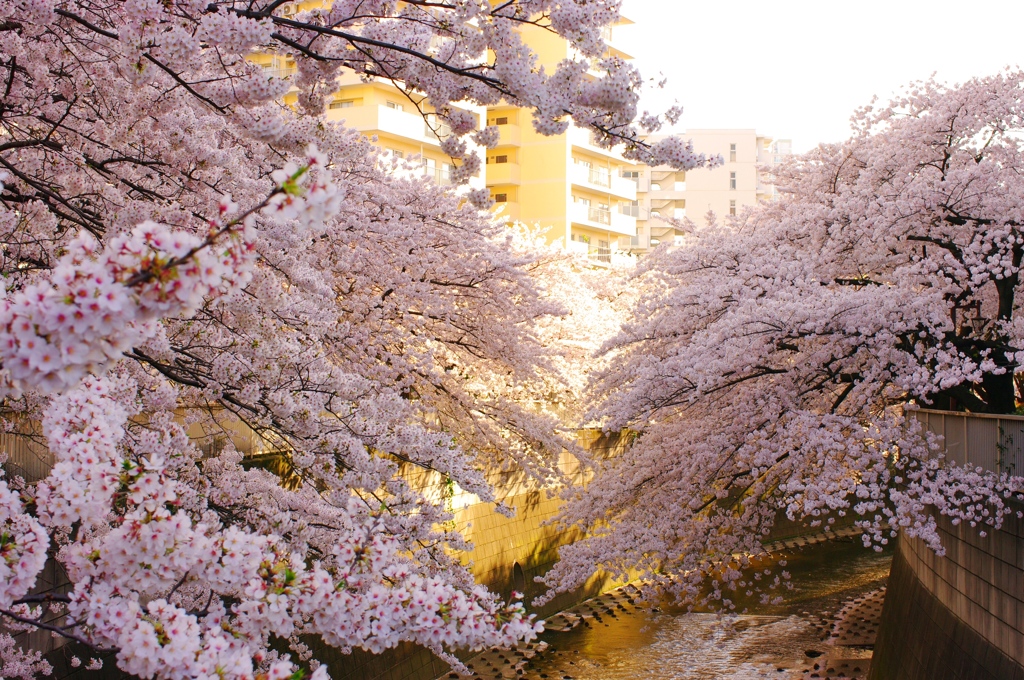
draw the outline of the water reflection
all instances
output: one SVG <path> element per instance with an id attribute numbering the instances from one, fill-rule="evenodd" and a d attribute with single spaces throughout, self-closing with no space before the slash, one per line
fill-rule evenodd
<path id="1" fill-rule="evenodd" d="M 783 679 L 799 677 L 809 663 L 808 652 L 823 651 L 821 615 L 836 611 L 842 602 L 878 586 L 888 573 L 891 553 L 873 553 L 854 543 L 816 545 L 785 556 L 795 589 L 779 591 L 784 601 L 774 606 L 759 605 L 755 600 L 740 603 L 749 613 L 731 617 L 670 610 L 654 612 L 642 611 L 616 617 L 604 616 L 567 633 L 545 633 L 544 638 L 552 647 L 526 669 L 525 678 L 592 680 L 635 680 L 641 678 L 700 680 L 772 678 Z"/>

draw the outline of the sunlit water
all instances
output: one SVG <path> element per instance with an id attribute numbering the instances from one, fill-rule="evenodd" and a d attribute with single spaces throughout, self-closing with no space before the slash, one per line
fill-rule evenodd
<path id="1" fill-rule="evenodd" d="M 799 677 L 814 661 L 807 653 L 825 652 L 828 646 L 822 642 L 821 619 L 835 612 L 846 600 L 878 587 L 888 574 L 892 554 L 868 551 L 856 543 L 822 544 L 786 556 L 795 589 L 780 591 L 784 603 L 774 606 L 744 603 L 750 613 L 732 617 L 677 611 L 641 611 L 616 617 L 607 616 L 567 633 L 550 632 L 542 636 L 552 647 L 526 670 L 525 678 L 592 680 L 634 680 L 640 678 L 700 680 L 772 678 L 785 679 Z"/>

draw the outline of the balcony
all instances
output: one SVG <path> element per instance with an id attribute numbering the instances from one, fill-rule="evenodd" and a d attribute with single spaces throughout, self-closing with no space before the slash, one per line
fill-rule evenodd
<path id="1" fill-rule="evenodd" d="M 567 252 L 587 258 L 592 265 L 604 268 L 614 266 L 629 266 L 636 263 L 636 258 L 609 247 L 598 247 L 590 243 L 575 241 L 569 241 Z"/>
<path id="2" fill-rule="evenodd" d="M 501 185 L 518 185 L 521 183 L 520 174 L 520 165 L 517 163 L 491 163 L 486 165 L 486 183 L 488 186 Z"/>
<path id="3" fill-rule="evenodd" d="M 581 148 L 591 153 L 614 159 L 622 164 L 622 159 L 619 153 L 613 149 L 602 148 L 593 144 L 593 134 L 590 130 L 571 126 L 568 132 L 570 143 L 574 146 Z"/>
<path id="4" fill-rule="evenodd" d="M 632 236 L 636 235 L 636 218 L 628 215 L 595 206 L 578 203 L 574 203 L 570 215 L 572 222 L 595 229 L 616 233 L 621 235 Z"/>
<path id="5" fill-rule="evenodd" d="M 438 186 L 449 186 L 453 184 L 450 168 L 426 168 L 424 171 L 425 176 L 431 177 Z"/>
<path id="6" fill-rule="evenodd" d="M 334 121 L 344 120 L 347 126 L 363 133 L 383 133 L 439 147 L 439 141 L 432 133 L 428 136 L 422 116 L 393 109 L 383 105 L 365 105 L 338 109 L 329 109 L 327 113 L 328 119 Z"/>
<path id="7" fill-rule="evenodd" d="M 631 201 L 636 199 L 637 188 L 637 184 L 633 179 L 621 177 L 617 173 L 612 175 L 611 180 L 610 192 L 618 197 L 621 197 Z"/>
<path id="8" fill-rule="evenodd" d="M 424 125 L 424 129 L 423 133 L 425 137 L 430 138 L 444 139 L 452 134 L 451 126 L 448 123 L 437 120 L 435 114 L 428 114 L 434 118 L 423 121 Z"/>
<path id="9" fill-rule="evenodd" d="M 611 230 L 621 234 L 626 234 L 631 236 L 636 234 L 636 218 L 632 216 L 619 212 L 612 212 L 611 217 Z"/>
<path id="10" fill-rule="evenodd" d="M 521 143 L 521 129 L 519 125 L 507 124 L 497 126 L 499 131 L 499 137 L 498 146 L 519 146 Z"/>
<path id="11" fill-rule="evenodd" d="M 587 219 L 591 222 L 602 225 L 610 226 L 611 222 L 611 211 L 607 209 L 591 206 L 586 206 L 587 212 Z"/>
<path id="12" fill-rule="evenodd" d="M 623 178 L 613 171 L 607 168 L 585 166 L 581 164 L 574 164 L 570 174 L 572 184 L 600 193 L 608 193 L 620 199 L 631 201 L 636 200 L 636 185 L 630 178 Z"/>
<path id="13" fill-rule="evenodd" d="M 263 69 L 263 73 L 268 77 L 282 79 L 293 75 L 297 73 L 297 68 L 293 67 L 284 67 L 280 68 L 268 67 L 264 66 Z"/>

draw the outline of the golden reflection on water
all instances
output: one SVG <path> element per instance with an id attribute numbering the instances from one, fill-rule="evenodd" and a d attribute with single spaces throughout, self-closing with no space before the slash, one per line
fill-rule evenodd
<path id="1" fill-rule="evenodd" d="M 552 646 L 542 657 L 533 661 L 520 678 L 555 680 L 634 680 L 645 678 L 672 680 L 702 680 L 771 678 L 784 679 L 798 678 L 809 665 L 808 652 L 824 651 L 820 624 L 846 600 L 878 587 L 889 571 L 891 551 L 876 553 L 850 542 L 815 545 L 787 555 L 785 569 L 792 574 L 793 589 L 780 589 L 782 604 L 763 606 L 754 598 L 737 602 L 739 609 L 747 607 L 747 614 L 727 617 L 711 613 L 691 613 L 666 607 L 664 611 L 637 611 L 628 615 L 606 616 L 566 633 L 547 633 L 542 637 Z"/>

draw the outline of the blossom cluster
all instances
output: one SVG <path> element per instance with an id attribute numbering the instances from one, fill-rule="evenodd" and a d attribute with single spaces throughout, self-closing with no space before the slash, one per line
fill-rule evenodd
<path id="1" fill-rule="evenodd" d="M 116 448 L 123 435 L 123 426 L 128 414 L 124 405 L 112 397 L 110 386 L 106 380 L 88 377 L 75 389 L 54 399 L 43 422 L 50 450 L 54 457 L 54 466 L 47 478 L 37 485 L 35 499 L 41 521 L 48 526 L 70 527 L 79 520 L 89 526 L 105 523 L 112 497 L 118 488 L 124 455 Z"/>
<path id="2" fill-rule="evenodd" d="M 0 476 L 0 608 L 8 608 L 14 601 L 28 592 L 33 586 L 45 563 L 47 550 L 50 544 L 48 535 L 38 520 L 26 513 L 18 494 L 10 488 L 7 482 Z M 0 635 L 0 647 L 4 638 Z"/>
<path id="3" fill-rule="evenodd" d="M 282 222 L 296 221 L 301 228 L 322 231 L 325 220 L 339 211 L 345 196 L 344 191 L 333 179 L 331 171 L 327 169 L 328 158 L 316 148 L 315 143 L 306 148 L 305 165 L 289 162 L 282 168 L 270 174 L 279 189 L 270 199 L 270 205 L 263 211 L 267 216 Z"/>
<path id="4" fill-rule="evenodd" d="M 0 350 L 8 392 L 32 387 L 58 392 L 78 383 L 86 374 L 102 374 L 122 353 L 155 331 L 149 322 L 162 317 L 191 314 L 207 297 L 227 293 L 245 284 L 252 255 L 251 235 L 233 235 L 217 248 L 210 248 L 200 237 L 146 221 L 125 234 L 114 237 L 104 248 L 85 231 L 68 244 L 67 253 L 59 260 L 49 277 L 4 297 L 0 309 Z"/>
<path id="5" fill-rule="evenodd" d="M 40 652 L 25 651 L 17 647 L 15 640 L 10 634 L 4 633 L 0 635 L 0 677 L 25 680 L 34 680 L 39 677 L 51 675 L 53 670 L 52 665 L 43 659 Z"/>
<path id="6" fill-rule="evenodd" d="M 440 578 L 411 573 L 401 550 L 401 544 L 371 525 L 347 535 L 326 562 L 307 566 L 301 556 L 289 552 L 276 536 L 254 535 L 232 526 L 216 533 L 203 526 L 191 526 L 186 515 L 164 509 L 129 513 L 118 530 L 76 548 L 70 565 L 78 583 L 68 612 L 87 622 L 94 643 L 118 649 L 119 667 L 144 678 L 205 677 L 220 668 L 224 678 L 247 678 L 266 657 L 260 650 L 269 635 L 318 634 L 329 644 L 341 647 L 359 646 L 378 652 L 410 639 L 440 652 L 443 646 L 493 647 L 531 638 L 541 629 L 518 605 L 499 605 L 482 587 L 465 591 Z M 218 597 L 204 615 L 198 617 L 159 597 L 142 605 L 141 596 L 160 592 L 180 579 L 193 580 Z M 228 597 L 235 603 L 226 611 L 219 597 Z"/>

